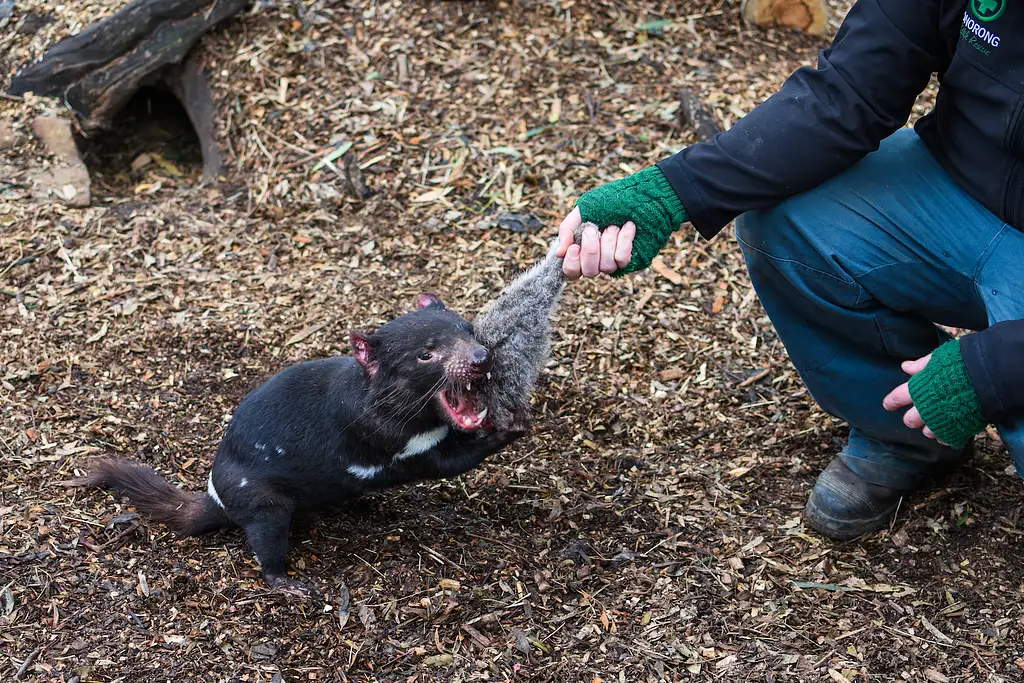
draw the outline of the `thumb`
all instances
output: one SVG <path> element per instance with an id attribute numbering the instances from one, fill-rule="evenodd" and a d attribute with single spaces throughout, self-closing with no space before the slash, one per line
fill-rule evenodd
<path id="1" fill-rule="evenodd" d="M 925 369 L 931 358 L 931 354 L 928 355 L 919 359 L 911 361 L 906 361 L 902 363 L 902 370 L 909 375 L 914 375 Z"/>
<path id="2" fill-rule="evenodd" d="M 579 207 L 577 206 L 564 218 L 559 227 L 558 242 L 555 253 L 558 258 L 564 258 L 569 247 L 574 244 L 574 237 L 576 229 L 581 225 L 582 219 Z"/>

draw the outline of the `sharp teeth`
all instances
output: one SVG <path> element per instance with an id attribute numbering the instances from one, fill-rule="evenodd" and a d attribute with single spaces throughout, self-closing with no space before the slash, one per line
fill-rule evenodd
<path id="1" fill-rule="evenodd" d="M 486 375 L 486 377 L 489 381 L 491 378 L 491 374 L 489 371 Z"/>
<path id="2" fill-rule="evenodd" d="M 470 392 L 472 387 L 471 383 L 467 383 L 467 387 L 466 388 L 467 392 Z"/>
<path id="3" fill-rule="evenodd" d="M 479 412 L 479 419 L 482 421 L 487 416 L 488 410 L 489 409 L 485 408 L 483 410 Z"/>

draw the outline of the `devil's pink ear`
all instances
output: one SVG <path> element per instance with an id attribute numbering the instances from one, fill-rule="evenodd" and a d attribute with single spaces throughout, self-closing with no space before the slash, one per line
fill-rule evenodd
<path id="1" fill-rule="evenodd" d="M 421 309 L 433 306 L 441 308 L 445 308 L 444 304 L 436 294 L 432 293 L 421 293 L 418 298 L 418 308 Z"/>
<path id="2" fill-rule="evenodd" d="M 375 375 L 378 369 L 378 364 L 371 341 L 368 335 L 361 331 L 353 329 L 350 333 L 350 342 L 352 346 L 355 359 L 365 370 L 371 376 Z"/>

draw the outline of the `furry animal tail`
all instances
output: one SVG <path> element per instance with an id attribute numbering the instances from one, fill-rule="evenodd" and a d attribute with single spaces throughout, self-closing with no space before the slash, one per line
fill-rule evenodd
<path id="1" fill-rule="evenodd" d="M 230 524 L 229 520 L 208 493 L 187 492 L 173 486 L 153 470 L 140 464 L 120 459 L 106 458 L 95 463 L 93 471 L 85 477 L 72 483 L 81 486 L 112 488 L 129 498 L 133 506 L 146 516 L 170 526 L 179 536 L 194 536 L 210 532 Z"/>

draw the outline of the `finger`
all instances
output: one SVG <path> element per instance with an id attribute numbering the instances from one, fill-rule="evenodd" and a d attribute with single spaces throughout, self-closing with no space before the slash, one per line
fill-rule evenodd
<path id="1" fill-rule="evenodd" d="M 582 223 L 582 220 L 579 208 L 575 207 L 563 220 L 559 226 L 558 245 L 556 255 L 560 258 L 565 256 L 569 247 L 574 243 L 574 236 L 576 228 Z"/>
<path id="2" fill-rule="evenodd" d="M 631 221 L 624 224 L 620 230 L 614 253 L 614 260 L 619 269 L 627 267 L 632 259 L 632 245 L 636 232 L 636 225 Z"/>
<path id="3" fill-rule="evenodd" d="M 596 228 L 591 226 L 585 229 L 582 238 L 580 263 L 583 277 L 596 277 L 600 272 L 600 236 Z"/>
<path id="4" fill-rule="evenodd" d="M 904 383 L 888 394 L 883 400 L 883 407 L 888 411 L 894 411 L 913 404 L 909 391 L 909 383 Z"/>
<path id="5" fill-rule="evenodd" d="M 906 361 L 902 363 L 902 368 L 905 373 L 912 375 L 916 374 L 925 368 L 930 360 L 931 354 L 914 361 Z"/>
<path id="6" fill-rule="evenodd" d="M 943 441 L 937 437 L 931 429 L 925 426 L 921 432 L 928 438 L 936 440 L 940 444 L 948 448 L 952 448 L 949 444 Z"/>
<path id="7" fill-rule="evenodd" d="M 573 244 L 568 247 L 563 263 L 563 272 L 568 280 L 576 280 L 581 277 L 580 246 Z"/>
<path id="8" fill-rule="evenodd" d="M 916 407 L 912 407 L 904 414 L 903 423 L 912 429 L 921 429 L 925 427 L 924 421 Z"/>
<path id="9" fill-rule="evenodd" d="M 602 232 L 600 241 L 601 245 L 600 268 L 601 272 L 610 274 L 616 271 L 618 267 L 615 261 L 615 250 L 620 231 L 619 226 L 609 226 Z"/>

